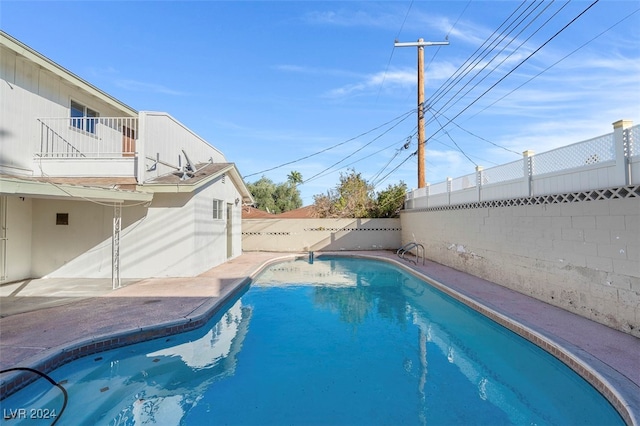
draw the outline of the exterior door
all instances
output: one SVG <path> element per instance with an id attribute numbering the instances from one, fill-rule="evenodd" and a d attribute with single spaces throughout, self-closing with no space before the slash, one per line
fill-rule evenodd
<path id="1" fill-rule="evenodd" d="M 227 203 L 226 214 L 226 230 L 227 252 L 227 258 L 232 257 L 233 253 L 233 211 L 231 203 Z"/>
<path id="2" fill-rule="evenodd" d="M 122 148 L 122 153 L 123 157 L 135 157 L 136 146 L 135 141 L 136 140 L 135 129 L 130 128 L 123 124 Z"/>

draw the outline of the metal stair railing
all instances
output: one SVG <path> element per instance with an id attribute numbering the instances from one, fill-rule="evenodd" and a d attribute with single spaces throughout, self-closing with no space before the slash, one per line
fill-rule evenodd
<path id="1" fill-rule="evenodd" d="M 41 133 L 40 137 L 41 151 L 37 156 L 44 157 L 87 157 L 64 137 L 46 123 L 39 119 L 37 119 L 41 125 Z M 62 149 L 60 149 L 60 145 L 62 145 Z"/>
<path id="2" fill-rule="evenodd" d="M 420 258 L 422 258 L 422 264 L 425 265 L 425 249 L 423 245 L 419 243 L 415 242 L 411 242 L 406 244 L 397 250 L 396 254 L 403 260 L 410 261 L 417 265 Z M 415 259 L 409 258 L 405 258 L 405 254 L 408 253 L 414 254 L 410 251 L 415 249 Z"/>

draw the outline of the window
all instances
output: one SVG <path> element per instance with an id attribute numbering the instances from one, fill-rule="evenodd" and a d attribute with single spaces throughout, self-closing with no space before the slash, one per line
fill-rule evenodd
<path id="1" fill-rule="evenodd" d="M 95 111 L 75 101 L 71 100 L 70 112 L 71 118 L 71 126 L 91 133 L 96 133 L 96 121 L 99 116 L 98 112 Z"/>
<path id="2" fill-rule="evenodd" d="M 221 200 L 214 199 L 213 202 L 213 219 L 224 219 L 223 214 L 223 201 Z"/>

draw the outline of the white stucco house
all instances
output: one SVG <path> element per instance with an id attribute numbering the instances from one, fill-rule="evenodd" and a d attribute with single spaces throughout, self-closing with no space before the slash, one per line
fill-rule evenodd
<path id="1" fill-rule="evenodd" d="M 193 276 L 241 254 L 241 205 L 254 202 L 235 165 L 227 161 L 222 153 L 166 113 L 136 111 L 0 30 L 0 273 L 1 283 L 30 278 L 55 277 L 111 278 L 116 282 L 121 278 Z"/>

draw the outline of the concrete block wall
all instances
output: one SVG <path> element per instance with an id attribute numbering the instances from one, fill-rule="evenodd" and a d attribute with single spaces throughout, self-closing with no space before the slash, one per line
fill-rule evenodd
<path id="1" fill-rule="evenodd" d="M 367 250 L 396 249 L 400 247 L 400 219 L 272 219 L 242 219 L 242 245 L 244 251 L 264 251 L 287 252 L 314 251 Z"/>
<path id="2" fill-rule="evenodd" d="M 625 332 L 640 337 L 640 197 L 615 199 L 551 204 L 469 208 L 423 211 L 405 211 L 401 214 L 402 244 L 416 240 L 425 246 L 426 258 L 489 280 Z"/>

